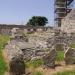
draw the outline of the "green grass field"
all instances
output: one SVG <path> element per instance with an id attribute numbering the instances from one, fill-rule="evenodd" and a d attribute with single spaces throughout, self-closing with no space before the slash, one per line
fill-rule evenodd
<path id="1" fill-rule="evenodd" d="M 53 75 L 75 75 L 75 70 L 71 71 L 69 71 L 59 72 Z"/>
<path id="2" fill-rule="evenodd" d="M 3 75 L 6 70 L 7 70 L 7 66 L 3 58 L 2 54 L 2 50 L 3 50 L 5 45 L 9 39 L 9 38 L 10 37 L 6 36 L 2 35 L 4 36 L 0 35 L 0 75 Z"/>

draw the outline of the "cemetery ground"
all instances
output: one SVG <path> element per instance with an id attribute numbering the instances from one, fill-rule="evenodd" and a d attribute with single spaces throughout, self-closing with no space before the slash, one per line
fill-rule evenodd
<path id="1" fill-rule="evenodd" d="M 45 68 L 43 65 L 43 60 L 30 61 L 26 62 L 25 62 L 27 70 L 28 71 L 29 71 L 31 75 L 75 75 L 75 65 L 65 65 L 64 60 L 64 52 L 62 51 L 57 51 L 56 65 L 55 69 Z M 0 36 L 0 75 L 11 75 L 9 74 L 8 73 L 8 68 L 6 62 L 5 61 L 7 60 L 4 59 L 2 53 L 3 55 L 3 50 L 6 44 L 9 40 L 9 36 L 1 35 Z M 73 43 L 71 47 L 75 48 L 75 43 L 74 45 Z"/>

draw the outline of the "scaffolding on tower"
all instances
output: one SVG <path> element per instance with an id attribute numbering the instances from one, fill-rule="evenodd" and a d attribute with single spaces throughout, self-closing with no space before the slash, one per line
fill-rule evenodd
<path id="1" fill-rule="evenodd" d="M 59 27 L 61 26 L 61 20 L 72 10 L 71 6 L 72 6 L 74 0 L 54 0 L 55 2 L 54 1 L 54 5 L 55 11 L 54 9 L 55 16 L 54 14 L 55 19 L 54 17 L 55 25 Z"/>

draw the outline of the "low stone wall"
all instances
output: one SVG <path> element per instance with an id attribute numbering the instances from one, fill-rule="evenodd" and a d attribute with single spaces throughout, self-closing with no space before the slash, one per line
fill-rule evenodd
<path id="1" fill-rule="evenodd" d="M 11 30 L 14 28 L 18 28 L 24 32 L 24 33 L 31 32 L 35 32 L 33 31 L 38 32 L 44 32 L 42 31 L 47 32 L 45 31 L 49 32 L 53 32 L 53 27 L 41 27 L 43 26 L 35 27 L 30 27 L 22 25 L 8 25 L 2 24 L 4 25 L 0 24 L 0 34 L 4 34 L 9 35 L 11 34 Z"/>

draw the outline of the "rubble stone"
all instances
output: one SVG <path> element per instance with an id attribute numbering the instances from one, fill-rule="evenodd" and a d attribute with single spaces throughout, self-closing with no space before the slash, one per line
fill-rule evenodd
<path id="1" fill-rule="evenodd" d="M 25 74 L 25 63 L 22 57 L 19 56 L 17 57 L 12 58 L 12 59 L 9 64 L 10 70 L 10 75 L 21 75 Z"/>
<path id="2" fill-rule="evenodd" d="M 71 48 L 68 48 L 66 52 L 65 53 L 65 62 L 67 65 L 70 64 L 75 64 L 75 49 Z"/>
<path id="3" fill-rule="evenodd" d="M 48 54 L 43 57 L 45 67 L 46 66 L 52 68 L 56 67 L 55 66 L 56 54 L 56 52 L 54 48 L 53 50 L 51 50 Z"/>

